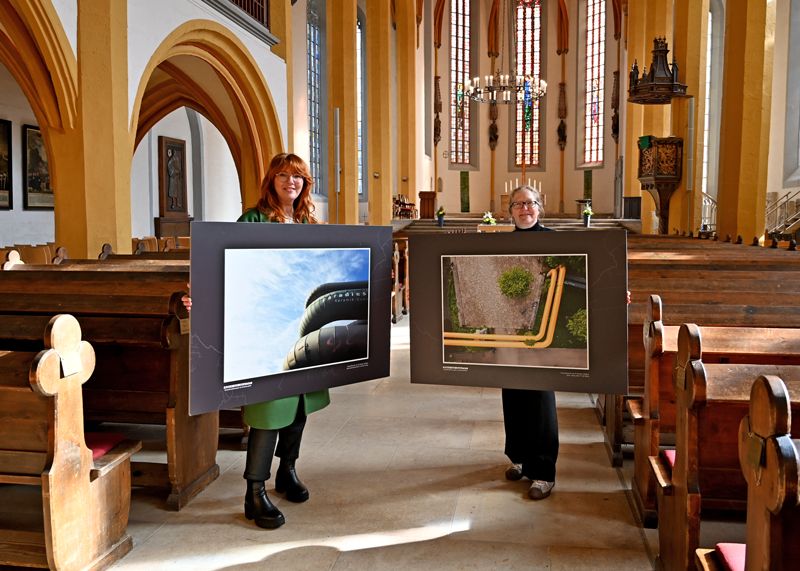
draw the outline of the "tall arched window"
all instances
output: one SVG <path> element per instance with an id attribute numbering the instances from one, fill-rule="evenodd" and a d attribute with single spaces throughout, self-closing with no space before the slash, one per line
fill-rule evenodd
<path id="1" fill-rule="evenodd" d="M 316 0 L 308 0 L 307 11 L 307 89 L 309 136 L 309 164 L 312 176 L 315 180 L 314 193 L 319 194 L 327 194 L 324 174 L 323 145 L 325 138 L 324 128 L 320 118 L 323 107 L 322 90 L 322 84 L 324 65 L 323 57 L 324 43 L 324 22 L 321 15 L 325 5 Z"/>
<path id="2" fill-rule="evenodd" d="M 470 142 L 470 109 L 469 98 L 464 95 L 464 87 L 470 75 L 471 14 L 470 5 L 470 0 L 451 0 L 450 68 L 451 72 L 450 139 L 450 161 L 454 164 L 466 165 L 471 163 Z"/>
<path id="3" fill-rule="evenodd" d="M 704 149 L 702 171 L 702 190 L 705 208 L 706 198 L 710 199 L 708 206 L 712 207 L 717 195 L 718 168 L 721 96 L 722 65 L 724 38 L 724 20 L 723 3 L 719 0 L 712 0 L 709 4 L 706 59 L 704 129 L 703 133 Z M 702 216 L 711 216 L 711 212 L 706 213 L 706 207 Z M 714 223 L 709 220 L 704 223 Z"/>
<path id="4" fill-rule="evenodd" d="M 542 8 L 540 0 L 521 0 L 517 4 L 514 14 L 514 52 L 515 56 L 514 73 L 517 77 L 530 77 L 533 84 L 537 84 L 542 77 Z M 541 161 L 540 143 L 541 129 L 541 102 L 524 99 L 516 103 L 515 126 L 515 166 L 539 166 Z"/>
<path id="5" fill-rule="evenodd" d="M 363 120 L 365 107 L 364 70 L 364 51 L 363 47 L 364 35 L 364 25 L 362 19 L 359 14 L 356 29 L 356 60 L 357 92 L 356 96 L 357 100 L 357 159 L 358 163 L 357 174 L 358 178 L 357 183 L 358 192 L 359 196 L 364 196 L 365 186 L 365 180 L 364 173 L 366 153 L 364 131 L 365 124 Z"/>
<path id="6" fill-rule="evenodd" d="M 584 165 L 598 165 L 603 163 L 604 139 L 605 67 L 606 27 L 605 23 L 606 7 L 606 0 L 585 0 L 584 70 L 583 105 L 583 152 L 582 161 Z"/>

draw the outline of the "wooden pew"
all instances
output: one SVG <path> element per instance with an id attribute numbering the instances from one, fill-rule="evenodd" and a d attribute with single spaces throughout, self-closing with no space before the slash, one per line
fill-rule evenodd
<path id="1" fill-rule="evenodd" d="M 81 385 L 92 375 L 95 359 L 92 346 L 81 338 L 81 330 L 74 316 L 63 314 L 50 319 L 44 331 L 44 350 L 38 353 L 0 351 L 0 565 L 6 565 L 71 570 L 104 568 L 122 557 L 132 548 L 132 541 L 126 532 L 130 505 L 131 455 L 141 447 L 141 442 L 120 441 L 105 453 L 99 450 L 95 459 L 84 438 Z"/>
<path id="2" fill-rule="evenodd" d="M 743 512 L 746 506 L 747 488 L 739 466 L 738 449 L 738 430 L 741 419 L 747 414 L 752 381 L 760 375 L 776 375 L 786 380 L 793 401 L 800 397 L 800 367 L 786 365 L 706 364 L 701 361 L 702 352 L 700 330 L 695 324 L 685 324 L 680 327 L 675 372 L 673 379 L 676 393 L 676 443 L 673 462 L 667 452 L 649 458 L 657 483 L 659 555 L 657 560 L 658 568 L 668 571 L 688 569 L 693 563 L 699 540 L 701 509 L 707 511 Z M 794 412 L 800 416 L 800 407 Z"/>
<path id="3" fill-rule="evenodd" d="M 800 558 L 800 441 L 793 438 L 790 432 L 791 408 L 788 388 L 778 376 L 761 376 L 754 383 L 751 392 L 749 414 L 741 421 L 739 429 L 739 462 L 748 487 L 746 544 L 718 544 L 715 549 L 696 549 L 696 562 L 698 571 L 790 571 L 797 568 Z"/>
<path id="4" fill-rule="evenodd" d="M 800 307 L 795 303 L 796 295 L 800 293 L 800 267 L 794 252 L 783 252 L 782 261 L 764 260 L 761 255 L 765 249 L 727 245 L 732 248 L 741 248 L 739 257 L 731 259 L 726 255 L 723 262 L 713 263 L 705 253 L 701 264 L 691 260 L 692 252 L 683 252 L 682 257 L 661 259 L 642 267 L 629 257 L 628 282 L 633 301 L 628 309 L 628 345 L 629 395 L 640 396 L 644 389 L 644 350 L 641 331 L 647 320 L 648 306 L 646 302 L 651 294 L 658 294 L 668 309 L 669 324 L 677 325 L 683 322 L 699 322 L 703 325 L 726 326 L 800 327 Z M 598 400 L 598 411 L 603 424 L 607 449 L 613 465 L 622 465 L 622 444 L 633 444 L 623 419 L 625 397 L 621 395 L 602 395 Z"/>
<path id="5" fill-rule="evenodd" d="M 662 319 L 662 305 L 659 296 L 653 295 L 650 299 L 650 308 L 644 328 L 645 368 L 645 382 L 643 398 L 629 397 L 626 401 L 627 410 L 634 424 L 634 472 L 632 482 L 632 494 L 637 515 L 646 527 L 654 527 L 656 523 L 655 484 L 648 457 L 658 455 L 662 434 L 675 434 L 675 395 L 672 379 L 677 354 L 679 325 L 665 325 Z M 735 363 L 800 365 L 800 328 L 720 327 L 702 327 L 703 363 Z"/>
<path id="6" fill-rule="evenodd" d="M 0 343 L 13 344 L 20 348 L 31 348 L 44 319 L 55 311 L 69 311 L 81 319 L 85 336 L 95 347 L 97 362 L 95 374 L 83 387 L 86 420 L 165 426 L 166 462 L 133 462 L 133 484 L 168 489 L 167 506 L 179 510 L 219 476 L 216 460 L 218 437 L 218 413 L 190 416 L 188 411 L 189 343 L 188 313 L 180 300 L 188 280 L 188 265 L 109 264 L 98 262 L 93 265 L 23 266 L 18 271 L 0 272 L 0 296 L 3 300 L 0 316 Z"/>

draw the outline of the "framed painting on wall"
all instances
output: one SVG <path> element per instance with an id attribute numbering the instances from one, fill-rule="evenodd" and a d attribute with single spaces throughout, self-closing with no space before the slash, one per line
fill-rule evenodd
<path id="1" fill-rule="evenodd" d="M 52 210 L 54 206 L 54 195 L 50 183 L 48 156 L 40 130 L 37 126 L 23 125 L 22 130 L 23 164 L 23 208 L 27 210 Z"/>
<path id="2" fill-rule="evenodd" d="M 0 210 L 11 210 L 13 205 L 12 174 L 11 163 L 12 165 L 12 150 L 11 131 L 12 125 L 11 121 L 0 119 Z"/>
<path id="3" fill-rule="evenodd" d="M 160 217 L 168 218 L 174 217 L 181 218 L 186 217 L 188 211 L 187 200 L 186 158 L 186 141 L 163 136 L 158 136 L 159 198 Z"/>

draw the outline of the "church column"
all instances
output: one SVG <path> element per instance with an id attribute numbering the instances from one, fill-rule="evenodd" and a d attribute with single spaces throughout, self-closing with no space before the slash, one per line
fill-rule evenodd
<path id="1" fill-rule="evenodd" d="M 337 2 L 327 2 L 326 23 L 328 74 L 328 138 L 329 176 L 330 184 L 328 189 L 329 203 L 329 219 L 332 223 L 355 224 L 359 222 L 357 141 L 357 100 L 356 41 L 357 9 L 355 0 L 344 0 Z M 337 108 L 339 119 L 339 162 L 340 172 L 336 173 L 336 141 L 335 112 Z M 339 181 L 339 195 L 335 194 L 337 176 Z"/>
<path id="2" fill-rule="evenodd" d="M 637 176 L 638 170 L 638 139 L 643 133 L 643 124 L 644 106 L 627 102 L 627 88 L 630 83 L 626 80 L 626 88 L 622 94 L 625 112 L 625 148 L 623 152 L 625 156 L 624 195 L 630 197 L 641 197 L 642 203 L 642 232 L 646 234 L 653 232 L 652 215 L 654 204 L 647 192 L 642 192 Z M 646 2 L 634 0 L 627 3 L 627 29 L 626 33 L 627 47 L 627 59 L 629 69 L 636 62 L 641 70 L 650 54 L 645 37 Z M 627 78 L 627 74 L 622 75 Z"/>
<path id="3" fill-rule="evenodd" d="M 706 68 L 708 9 L 708 0 L 675 0 L 675 23 L 673 53 L 679 69 L 679 81 L 686 84 L 689 98 L 676 98 L 671 101 L 673 134 L 682 138 L 684 142 L 683 155 L 683 174 L 680 185 L 672 196 L 670 203 L 670 226 L 687 232 L 699 230 L 702 203 L 700 199 L 702 188 L 703 140 L 706 86 Z M 693 118 L 689 112 L 693 105 L 694 109 Z"/>
<path id="4" fill-rule="evenodd" d="M 653 61 L 653 42 L 656 37 L 666 37 L 670 50 L 673 50 L 672 27 L 673 17 L 672 0 L 648 0 L 646 9 L 643 44 L 644 48 L 644 59 L 639 61 L 640 71 L 645 66 L 649 69 Z M 636 152 L 632 157 L 638 170 L 638 137 L 642 135 L 652 135 L 658 137 L 665 137 L 671 134 L 670 105 L 643 105 L 642 124 L 642 130 L 632 139 Z M 642 219 L 643 233 L 658 233 L 658 223 L 654 216 L 656 205 L 649 192 L 642 192 Z M 668 230 L 672 230 L 674 224 L 671 220 Z M 670 61 L 673 54 L 669 53 L 668 57 Z M 640 189 L 637 177 L 636 183 Z M 637 4 L 643 2 L 633 2 Z"/>
<path id="5" fill-rule="evenodd" d="M 96 255 L 104 242 L 109 242 L 117 253 L 131 252 L 131 189 L 130 185 L 133 138 L 128 126 L 127 3 L 116 0 L 82 0 L 77 4 L 78 16 L 78 43 L 79 121 L 82 126 L 83 140 L 83 169 L 85 174 L 86 252 L 70 252 L 71 256 Z"/>
<path id="6" fill-rule="evenodd" d="M 399 193 L 408 197 L 414 202 L 418 204 L 416 173 L 419 158 L 417 144 L 417 116 L 416 99 L 417 95 L 416 52 L 416 23 L 414 3 L 410 1 L 396 3 L 397 36 L 397 56 L 398 112 L 399 178 Z"/>
<path id="7" fill-rule="evenodd" d="M 772 85 L 772 67 L 775 24 L 775 2 L 728 0 L 725 11 L 725 41 L 720 140 L 717 230 L 721 236 L 731 235 L 734 239 L 740 234 L 746 242 L 762 234 L 764 229 Z"/>
<path id="8" fill-rule="evenodd" d="M 367 53 L 368 100 L 367 104 L 368 118 L 368 153 L 369 225 L 389 225 L 392 217 L 392 137 L 387 135 L 395 132 L 392 128 L 391 73 L 391 11 L 390 0 L 372 0 L 368 6 L 367 19 Z"/>

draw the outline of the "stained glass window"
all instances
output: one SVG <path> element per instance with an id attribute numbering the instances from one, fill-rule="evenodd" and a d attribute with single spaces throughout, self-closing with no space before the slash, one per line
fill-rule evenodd
<path id="1" fill-rule="evenodd" d="M 321 114 L 322 48 L 322 37 L 319 12 L 319 3 L 315 0 L 309 0 L 307 7 L 307 90 L 309 137 L 309 164 L 315 183 L 313 191 L 319 194 L 325 194 L 324 180 L 322 167 L 320 118 Z"/>
<path id="2" fill-rule="evenodd" d="M 470 0 L 451 0 L 451 29 L 450 68 L 451 72 L 450 139 L 450 161 L 455 164 L 470 164 L 470 111 L 469 98 L 464 95 L 464 88 L 470 73 Z"/>
<path id="3" fill-rule="evenodd" d="M 584 103 L 584 142 L 583 163 L 588 164 L 598 164 L 603 162 L 605 56 L 605 0 L 587 0 L 586 5 L 585 66 Z"/>
<path id="4" fill-rule="evenodd" d="M 528 78 L 528 84 L 537 84 L 542 77 L 542 53 L 541 48 L 542 10 L 540 0 L 520 1 L 516 6 L 514 27 L 515 31 L 515 67 L 514 72 L 518 79 Z M 540 136 L 541 126 L 540 101 L 534 101 L 523 93 L 523 98 L 516 103 L 515 165 L 521 167 L 523 163 L 527 166 L 538 166 L 540 162 Z"/>

